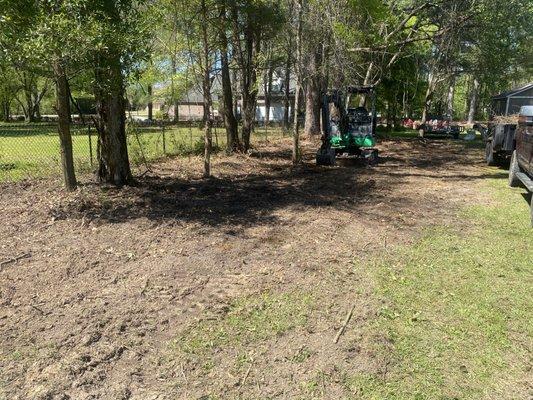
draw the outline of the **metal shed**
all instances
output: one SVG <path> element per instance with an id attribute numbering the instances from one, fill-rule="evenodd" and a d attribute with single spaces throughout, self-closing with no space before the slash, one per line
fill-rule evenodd
<path id="1" fill-rule="evenodd" d="M 533 105 L 533 83 L 528 83 L 527 85 L 504 92 L 492 97 L 493 104 L 492 109 L 492 116 L 503 116 L 517 114 L 522 106 Z"/>

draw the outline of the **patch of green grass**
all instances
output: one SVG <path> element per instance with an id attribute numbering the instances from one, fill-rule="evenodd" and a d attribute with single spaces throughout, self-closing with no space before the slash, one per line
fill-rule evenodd
<path id="1" fill-rule="evenodd" d="M 302 363 L 304 362 L 313 355 L 313 352 L 307 347 L 305 346 L 300 349 L 299 350 L 291 359 L 294 363 Z"/>
<path id="2" fill-rule="evenodd" d="M 185 354 L 198 355 L 204 355 L 214 349 L 243 346 L 274 337 L 306 324 L 312 303 L 312 299 L 308 294 L 302 293 L 274 294 L 264 292 L 261 296 L 246 297 L 235 301 L 226 315 L 221 320 L 205 320 L 190 328 L 180 337 L 175 340 L 173 346 Z M 247 361 L 242 359 L 239 363 L 243 364 Z"/>
<path id="3" fill-rule="evenodd" d="M 533 232 L 529 226 L 528 205 L 519 192 L 507 188 L 504 180 L 489 180 L 486 185 L 487 196 L 492 196 L 493 205 L 475 205 L 463 210 L 462 215 L 472 227 L 462 233 L 450 227 L 436 227 L 427 231 L 419 242 L 396 250 L 394 254 L 374 262 L 368 269 L 373 274 L 378 286 L 376 295 L 383 300 L 384 304 L 376 320 L 369 328 L 369 334 L 384 334 L 391 348 L 376 345 L 375 350 L 393 362 L 385 375 L 366 374 L 349 377 L 346 384 L 360 399 L 450 399 L 521 398 L 518 392 L 524 388 L 515 382 L 525 382 L 532 343 L 533 325 L 531 321 L 532 310 Z"/>
<path id="4" fill-rule="evenodd" d="M 381 139 L 412 139 L 419 138 L 419 131 L 412 129 L 400 129 L 388 131 L 383 128 L 379 128 L 377 132 L 377 137 Z M 481 137 L 482 136 L 478 133 L 475 140 L 470 141 L 458 140 L 453 139 L 450 135 L 431 134 L 425 135 L 425 138 L 429 140 L 448 140 L 453 141 L 460 144 L 468 148 L 484 148 L 485 144 Z M 467 130 L 460 134 L 460 140 L 467 134 Z"/>
<path id="5" fill-rule="evenodd" d="M 385 128 L 378 128 L 377 131 L 377 137 L 383 139 L 404 138 L 402 139 L 409 138 L 417 138 L 419 134 L 417 130 L 409 129 L 404 129 L 387 131 Z"/>
<path id="6" fill-rule="evenodd" d="M 318 379 L 313 378 L 313 379 L 307 381 L 301 382 L 301 386 L 303 390 L 307 395 L 315 397 L 319 392 L 319 383 Z"/>
<path id="7" fill-rule="evenodd" d="M 58 135 L 54 126 L 38 124 L 12 124 L 8 126 L 0 126 L 0 181 L 11 180 L 18 180 L 31 177 L 36 178 L 60 174 L 60 147 Z M 175 128 L 166 130 L 163 137 L 163 132 L 160 128 L 128 130 L 127 142 L 131 163 L 136 165 L 168 155 L 174 155 L 179 154 L 190 148 L 195 149 L 202 134 L 200 130 L 196 129 L 190 131 L 185 128 Z M 93 129 L 90 139 L 86 128 L 75 128 L 72 132 L 73 149 L 75 165 L 78 172 L 86 172 L 91 170 L 96 163 L 97 145 L 97 137 Z M 92 150 L 92 164 L 91 161 L 91 148 Z"/>
<path id="8" fill-rule="evenodd" d="M 12 123 L 8 124 L 0 124 L 0 182 L 9 180 L 16 181 L 27 178 L 37 178 L 61 174 L 60 147 L 56 126 L 49 124 L 39 124 Z M 134 166 L 153 161 L 167 156 L 184 155 L 198 155 L 203 153 L 203 131 L 194 126 L 190 128 L 172 126 L 163 128 L 159 127 L 135 127 L 128 124 L 127 135 L 127 141 L 130 160 Z M 76 170 L 83 173 L 93 170 L 96 164 L 97 144 L 97 136 L 93 128 L 90 139 L 88 133 L 88 128 L 76 126 L 72 128 L 73 151 Z M 213 134 L 214 152 L 226 145 L 226 134 L 225 129 L 218 128 Z M 258 128 L 253 140 L 265 140 L 265 130 Z M 269 138 L 280 137 L 280 129 L 271 129 L 268 134 Z"/>

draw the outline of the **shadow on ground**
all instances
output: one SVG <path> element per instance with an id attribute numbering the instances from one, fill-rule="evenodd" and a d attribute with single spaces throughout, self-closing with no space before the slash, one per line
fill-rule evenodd
<path id="1" fill-rule="evenodd" d="M 287 209 L 292 213 L 311 209 L 318 214 L 326 207 L 361 215 L 375 211 L 374 204 L 381 203 L 400 212 L 415 207 L 419 199 L 396 193 L 393 200 L 389 196 L 396 187 L 405 184 L 406 179 L 416 177 L 441 178 L 445 180 L 474 180 L 503 177 L 503 174 L 462 174 L 461 166 L 471 164 L 463 147 L 443 141 L 427 142 L 408 140 L 394 140 L 387 143 L 380 159 L 380 163 L 376 168 L 347 163 L 332 168 L 315 166 L 313 149 L 306 152 L 304 165 L 296 168 L 290 166 L 290 150 L 280 149 L 256 151 L 249 157 L 221 157 L 213 170 L 227 168 L 218 178 L 204 179 L 188 179 L 164 175 L 155 171 L 154 175 L 141 177 L 136 186 L 120 189 L 98 187 L 90 184 L 76 199 L 56 210 L 56 218 L 74 218 L 99 219 L 114 223 L 139 218 L 145 218 L 155 221 L 174 221 L 195 222 L 209 226 L 216 226 L 226 224 L 245 226 L 264 223 L 275 224 L 279 219 L 280 210 Z M 251 174 L 236 176 L 235 172 L 243 169 L 250 159 L 255 159 Z M 440 171 L 447 171 L 439 176 Z"/>
<path id="2" fill-rule="evenodd" d="M 98 198 L 86 197 L 77 202 L 69 204 L 63 211 L 67 217 L 83 216 L 90 219 L 97 218 L 115 222 L 144 217 L 153 220 L 178 220 L 201 223 L 208 225 L 233 224 L 247 226 L 259 223 L 275 223 L 277 210 L 288 207 L 298 213 L 298 209 L 316 208 L 318 213 L 322 207 L 334 207 L 340 209 L 352 208 L 364 198 L 370 197 L 375 192 L 376 181 L 372 179 L 358 179 L 354 174 L 353 168 L 326 168 L 304 167 L 297 170 L 276 171 L 267 175 L 261 174 L 251 174 L 242 178 L 225 177 L 191 181 L 175 178 L 151 176 L 140 178 L 136 187 L 104 190 Z"/>

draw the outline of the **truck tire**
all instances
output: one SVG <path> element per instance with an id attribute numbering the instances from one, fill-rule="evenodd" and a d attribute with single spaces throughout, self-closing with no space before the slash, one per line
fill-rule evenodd
<path id="1" fill-rule="evenodd" d="M 496 166 L 497 164 L 496 159 L 492 145 L 492 144 L 491 140 L 486 143 L 485 156 L 486 164 L 489 166 Z"/>
<path id="2" fill-rule="evenodd" d="M 530 211 L 530 220 L 531 228 L 533 228 L 533 194 L 531 194 L 531 198 Z"/>
<path id="3" fill-rule="evenodd" d="M 368 165 L 372 166 L 376 166 L 378 164 L 379 160 L 378 150 L 373 150 L 369 158 L 368 159 Z"/>
<path id="4" fill-rule="evenodd" d="M 319 149 L 316 155 L 316 165 L 330 166 L 334 166 L 336 163 L 336 155 L 335 150 L 331 149 Z"/>
<path id="5" fill-rule="evenodd" d="M 508 183 L 510 187 L 516 187 L 520 186 L 521 182 L 520 181 L 517 177 L 516 174 L 521 171 L 520 170 L 520 169 L 517 158 L 516 150 L 514 151 L 513 151 L 510 163 L 509 174 Z"/>

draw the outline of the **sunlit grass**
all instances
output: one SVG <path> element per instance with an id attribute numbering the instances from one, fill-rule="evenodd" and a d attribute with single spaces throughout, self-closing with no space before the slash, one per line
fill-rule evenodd
<path id="1" fill-rule="evenodd" d="M 48 124 L 14 124 L 0 124 L 0 181 L 51 176 L 60 174 L 60 145 L 56 126 Z M 167 156 L 180 155 L 199 154 L 203 152 L 203 131 L 196 126 L 186 127 L 140 127 L 128 126 L 127 133 L 127 138 L 130 160 L 134 167 Z M 80 172 L 86 172 L 95 168 L 97 149 L 97 136 L 93 127 L 90 135 L 87 127 L 74 127 L 72 131 L 73 148 L 76 170 Z M 224 147 L 226 143 L 226 133 L 224 128 L 216 128 L 213 132 L 213 144 L 215 149 Z M 266 138 L 280 136 L 280 131 L 272 128 L 268 131 L 258 128 L 252 140 L 261 141 Z"/>
<path id="2" fill-rule="evenodd" d="M 363 399 L 446 399 L 521 398 L 520 387 L 517 383 L 526 383 L 533 328 L 532 320 L 533 234 L 529 224 L 528 204 L 519 193 L 506 187 L 504 180 L 491 180 L 485 189 L 494 201 L 493 205 L 472 205 L 463 211 L 463 217 L 470 223 L 471 229 L 461 232 L 445 227 L 436 227 L 427 231 L 419 242 L 411 246 L 398 249 L 394 254 L 375 260 L 368 270 L 372 272 L 378 288 L 376 295 L 385 302 L 369 331 L 384 334 L 391 345 L 392 351 L 378 347 L 376 351 L 385 353 L 391 360 L 391 369 L 385 376 L 368 374 L 350 377 L 347 382 L 350 390 Z"/>
<path id="3" fill-rule="evenodd" d="M 192 327 L 176 340 L 173 345 L 176 349 L 185 354 L 198 355 L 204 355 L 225 347 L 245 346 L 263 340 L 278 336 L 297 327 L 302 326 L 306 323 L 312 302 L 312 297 L 307 293 L 295 293 L 280 294 L 264 293 L 259 296 L 239 298 L 230 307 L 224 318 L 212 321 L 206 320 Z"/>

